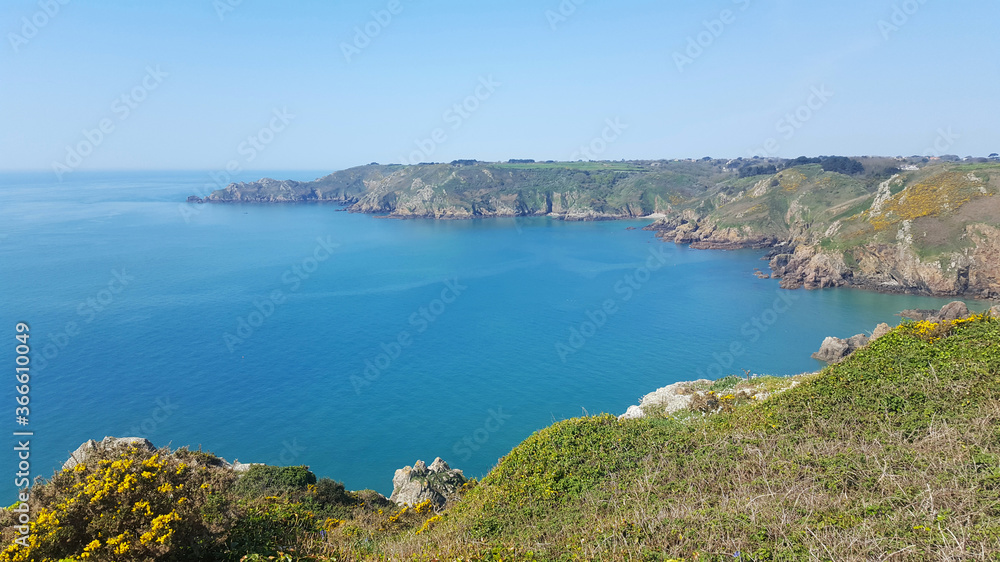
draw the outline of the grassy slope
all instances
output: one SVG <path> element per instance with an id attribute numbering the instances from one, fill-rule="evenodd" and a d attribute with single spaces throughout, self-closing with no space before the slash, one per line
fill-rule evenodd
<path id="1" fill-rule="evenodd" d="M 388 551 L 413 553 L 422 549 L 449 557 L 475 552 L 484 559 L 524 560 L 663 560 L 672 558 L 727 559 L 737 552 L 746 560 L 880 558 L 896 552 L 895 561 L 974 557 L 1000 552 L 1000 326 L 995 319 L 957 325 L 949 336 L 930 343 L 915 325 L 900 328 L 838 365 L 769 400 L 713 416 L 620 422 L 609 416 L 567 420 L 537 433 L 513 450 L 452 512 L 445 525 L 405 547 L 386 545 Z"/>

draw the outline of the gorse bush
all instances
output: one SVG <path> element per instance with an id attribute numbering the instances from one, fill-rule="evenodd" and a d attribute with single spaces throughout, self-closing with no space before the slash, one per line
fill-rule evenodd
<path id="1" fill-rule="evenodd" d="M 82 560 L 188 560 L 201 558 L 217 548 L 217 536 L 225 519 L 212 523 L 202 518 L 202 511 L 211 496 L 228 487 L 230 478 L 226 473 L 188 465 L 161 452 L 152 453 L 132 448 L 109 458 L 94 458 L 56 474 L 50 483 L 34 488 L 32 498 L 34 518 L 27 549 L 13 543 L 0 554 L 0 561 L 21 561 L 71 558 Z"/>
<path id="2" fill-rule="evenodd" d="M 0 553 L 0 562 L 84 561 L 237 561 L 248 559 L 316 560 L 319 555 L 336 557 L 344 544 L 356 544 L 377 533 L 426 532 L 439 520 L 429 501 L 413 508 L 399 508 L 374 491 L 348 492 L 341 482 L 318 478 L 304 466 L 282 467 L 255 465 L 243 473 L 235 472 L 212 454 L 185 450 L 151 452 L 133 447 L 126 449 L 108 449 L 93 453 L 84 462 L 55 474 L 51 480 L 33 487 L 29 507 L 33 517 L 26 545 L 15 543 L 14 512 L 4 510 L 0 522 L 4 527 L 5 548 Z"/>

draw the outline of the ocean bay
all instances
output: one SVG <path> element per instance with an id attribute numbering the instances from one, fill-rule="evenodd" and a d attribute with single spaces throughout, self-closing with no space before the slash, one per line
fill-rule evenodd
<path id="1" fill-rule="evenodd" d="M 387 220 L 336 211 L 333 205 L 189 205 L 180 201 L 206 183 L 207 173 L 80 173 L 57 184 L 51 174 L 5 174 L 2 189 L 3 331 L 22 321 L 30 324 L 36 362 L 32 380 L 33 467 L 36 475 L 49 476 L 82 441 L 110 436 L 146 436 L 156 445 L 203 447 L 232 461 L 309 465 L 318 475 L 344 481 L 349 489 L 372 488 L 388 494 L 394 469 L 437 456 L 478 477 L 523 438 L 556 420 L 588 413 L 621 413 L 642 395 L 669 383 L 719 374 L 796 374 L 822 366 L 809 357 L 827 335 L 847 336 L 866 331 L 905 308 L 935 308 L 950 300 L 868 293 L 856 290 L 781 291 L 776 281 L 755 278 L 763 251 L 702 251 L 660 242 L 640 228 L 651 221 L 565 222 L 546 218 L 484 219 L 461 221 Z M 269 172 L 270 177 L 312 179 L 320 174 Z M 663 266 L 639 274 L 653 256 Z M 13 362 L 14 346 L 4 346 L 3 356 Z"/>

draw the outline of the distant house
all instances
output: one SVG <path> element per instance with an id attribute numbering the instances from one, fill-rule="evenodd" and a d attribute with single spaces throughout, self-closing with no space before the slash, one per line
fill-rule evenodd
<path id="1" fill-rule="evenodd" d="M 900 170 L 905 171 L 915 171 L 919 170 L 918 166 L 910 164 L 900 166 Z"/>

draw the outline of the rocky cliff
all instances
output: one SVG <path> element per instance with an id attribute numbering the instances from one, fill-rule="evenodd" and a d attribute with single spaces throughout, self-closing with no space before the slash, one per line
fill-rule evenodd
<path id="1" fill-rule="evenodd" d="M 396 165 L 368 165 L 341 171 L 310 182 L 267 180 L 232 184 L 203 198 L 190 197 L 192 203 L 240 202 L 259 203 L 300 202 L 335 202 L 352 211 L 401 218 L 463 219 L 481 217 L 548 216 L 569 220 L 596 220 L 659 216 L 648 228 L 663 240 L 703 249 L 771 248 L 770 267 L 783 287 L 808 289 L 847 286 L 890 292 L 1000 299 L 1000 163 L 928 162 L 879 158 L 856 159 L 864 172 L 840 173 L 829 158 L 786 161 L 776 159 L 676 161 L 501 163 L 463 161 L 450 164 Z"/>
<path id="2" fill-rule="evenodd" d="M 569 220 L 596 220 L 640 217 L 672 211 L 673 205 L 695 200 L 717 183 L 734 175 L 725 170 L 725 161 L 705 162 L 656 162 L 603 163 L 577 162 L 522 164 L 484 163 L 401 165 L 368 165 L 337 172 L 311 182 L 281 181 L 266 178 L 255 182 L 234 183 L 203 198 L 191 197 L 189 201 L 195 203 L 235 202 L 271 203 L 276 202 L 334 202 L 348 205 L 350 211 L 404 218 L 457 218 L 535 216 L 547 215 Z"/>
<path id="3" fill-rule="evenodd" d="M 721 191 L 697 208 L 690 208 L 648 226 L 662 239 L 701 248 L 773 248 L 769 256 L 773 276 L 781 279 L 781 287 L 814 289 L 847 286 L 882 291 L 944 296 L 957 295 L 988 299 L 1000 299 L 1000 166 L 989 164 L 937 164 L 914 171 L 896 173 L 879 183 L 825 171 L 815 164 L 791 168 L 759 181 L 736 193 Z"/>

